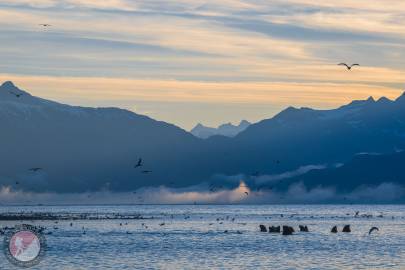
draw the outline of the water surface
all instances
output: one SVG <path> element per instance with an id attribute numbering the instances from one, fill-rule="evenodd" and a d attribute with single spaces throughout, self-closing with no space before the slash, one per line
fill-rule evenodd
<path id="1" fill-rule="evenodd" d="M 0 207 L 0 212 L 46 212 L 139 214 L 146 219 L 132 220 L 87 220 L 73 221 L 73 226 L 70 226 L 71 221 L 39 221 L 31 222 L 0 221 L 0 227 L 24 223 L 46 226 L 52 234 L 46 235 L 48 246 L 46 255 L 41 264 L 31 269 L 405 269 L 405 205 L 399 205 L 261 205 L 133 205 L 131 206 L 78 206 Z M 259 232 L 259 224 L 272 225 L 290 225 L 297 229 L 299 224 L 308 225 L 310 233 L 298 232 L 291 236 L 285 236 Z M 330 229 L 336 224 L 340 231 L 345 224 L 351 224 L 352 233 L 331 234 Z M 1 252 L 0 257 L 0 269 L 18 269 L 11 265 Z M 373 226 L 378 226 L 381 231 L 368 235 L 368 231 Z M 358 210 L 360 215 L 354 216 Z"/>

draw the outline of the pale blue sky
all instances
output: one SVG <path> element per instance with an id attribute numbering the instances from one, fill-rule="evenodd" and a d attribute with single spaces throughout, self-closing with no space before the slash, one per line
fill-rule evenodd
<path id="1" fill-rule="evenodd" d="M 393 98 L 403 92 L 405 79 L 405 2 L 401 0 L 382 0 L 378 1 L 360 0 L 255 0 L 251 1 L 231 0 L 185 0 L 165 1 L 143 0 L 138 1 L 120 0 L 97 1 L 93 0 L 0 0 L 0 81 L 9 80 L 37 95 L 67 103 L 91 106 L 114 106 L 126 108 L 189 129 L 199 121 L 210 126 L 226 122 L 238 122 L 242 119 L 254 121 L 270 117 L 288 105 L 332 108 L 354 99 L 384 95 Z M 363 66 L 349 73 L 335 64 L 343 61 L 359 63 Z M 43 28 L 40 23 L 49 23 L 53 27 Z"/>

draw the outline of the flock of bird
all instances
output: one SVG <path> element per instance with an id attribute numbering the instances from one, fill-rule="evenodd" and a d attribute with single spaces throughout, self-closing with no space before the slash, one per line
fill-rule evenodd
<path id="1" fill-rule="evenodd" d="M 355 63 L 350 65 L 345 63 L 340 63 L 337 65 L 341 66 L 345 66 L 349 71 L 353 69 L 352 68 L 356 66 L 360 66 L 361 65 Z M 223 186 L 216 186 L 212 185 L 208 188 L 210 192 L 214 192 L 218 190 L 223 188 Z M 138 161 L 134 166 L 135 169 L 143 167 L 143 159 L 141 158 L 140 157 Z M 10 94 L 14 95 L 17 98 L 23 97 L 24 93 L 16 93 L 10 90 Z M 37 167 L 33 168 L 30 168 L 29 171 L 36 172 L 43 170 L 43 168 Z M 39 26 L 41 26 L 45 28 L 51 27 L 52 25 L 47 23 L 39 24 Z M 251 177 L 259 177 L 261 173 L 257 172 L 251 173 Z M 153 172 L 150 170 L 141 170 L 141 173 L 145 174 L 149 174 Z M 249 197 L 249 192 L 245 190 L 244 194 Z M 280 164 L 280 160 L 276 160 L 275 162 L 276 164 Z M 259 191 L 263 188 L 260 187 L 256 189 Z M 19 185 L 19 182 L 16 182 L 16 185 Z M 270 190 L 273 187 L 269 187 Z"/>
<path id="2" fill-rule="evenodd" d="M 260 223 L 259 228 L 259 232 L 280 233 L 286 235 L 292 235 L 295 233 L 295 229 L 293 227 L 285 225 L 283 226 L 269 226 L 268 228 L 264 225 Z M 239 222 L 236 220 L 240 217 L 237 214 L 233 216 L 228 215 L 223 217 L 216 217 L 214 222 L 207 223 L 208 226 L 211 226 L 215 224 L 215 221 L 219 225 L 224 225 L 227 223 L 225 222 L 237 224 L 245 227 L 248 223 L 244 222 Z M 51 235 L 55 231 L 60 229 L 58 220 L 54 221 L 52 226 L 48 228 L 41 226 L 38 227 L 40 233 L 47 235 Z M 147 224 L 144 220 L 141 224 L 142 229 L 149 229 L 150 226 L 155 227 L 161 227 L 172 224 L 171 222 L 164 219 L 164 220 Z M 347 233 L 352 233 L 351 225 L 345 225 L 340 231 L 337 226 L 333 226 L 333 228 L 329 232 L 335 234 L 340 232 Z M 81 228 L 82 234 L 86 234 L 87 230 L 83 224 L 75 224 L 71 221 L 69 221 L 69 227 L 73 227 L 79 225 Z M 310 231 L 307 225 L 299 225 L 299 231 L 302 232 L 310 232 Z M 126 222 L 121 221 L 119 224 L 119 227 L 123 227 L 131 225 L 136 225 L 137 223 L 129 224 L 129 220 L 126 220 Z M 368 231 L 368 236 L 375 232 L 379 231 L 379 227 L 373 226 Z M 0 235 L 4 235 L 8 230 L 12 230 L 12 227 L 4 227 L 0 229 Z M 191 218 L 189 214 L 185 213 L 181 215 L 183 215 L 184 220 L 187 220 Z M 297 216 L 293 214 L 289 216 L 281 214 L 280 216 L 281 218 L 285 217 L 289 218 Z M 355 218 L 365 217 L 369 218 L 370 215 L 354 215 Z M 144 219 L 155 220 L 156 217 L 152 217 L 154 216 L 148 218 L 140 217 L 140 219 Z M 174 218 L 174 214 L 168 215 L 172 221 Z M 132 232 L 127 229 L 125 234 L 132 234 Z M 242 234 L 243 232 L 238 229 L 235 233 Z M 223 233 L 229 233 L 229 230 L 224 230 Z M 202 220 L 204 216 L 200 216 L 199 219 Z M 381 215 L 377 217 L 381 217 Z"/>
<path id="3" fill-rule="evenodd" d="M 347 70 L 351 71 L 353 67 L 357 66 L 361 66 L 360 65 L 355 63 L 350 65 L 345 63 L 339 63 L 338 66 L 343 66 L 347 68 Z M 224 188 L 220 185 L 216 186 L 212 184 L 208 187 L 210 192 L 215 192 Z M 137 163 L 134 166 L 135 169 L 141 168 L 144 166 L 144 162 L 142 158 L 139 158 Z M 9 93 L 17 98 L 23 97 L 24 93 L 15 93 L 17 92 L 10 91 Z M 31 168 L 28 170 L 35 173 L 43 170 L 43 168 L 39 167 L 33 167 L 35 168 Z M 260 176 L 260 172 L 257 171 L 252 173 L 251 172 L 250 176 L 256 178 Z M 152 173 L 152 170 L 141 170 L 140 172 L 143 174 L 148 174 Z M 45 23 L 43 24 L 39 24 L 39 26 L 46 28 L 52 26 L 49 24 Z M 259 187 L 258 186 L 257 191 L 259 191 L 263 189 L 273 189 L 273 187 Z M 249 196 L 249 191 L 244 191 L 245 196 Z M 276 165 L 277 164 L 281 164 L 280 160 L 275 160 Z M 14 183 L 18 185 L 20 184 L 18 181 Z M 174 181 L 170 183 L 174 185 Z M 136 194 L 136 192 L 133 193 Z"/>
<path id="4" fill-rule="evenodd" d="M 34 168 L 29 168 L 28 171 L 35 173 L 40 172 L 38 171 L 42 171 L 45 169 L 41 167 L 32 167 Z M 142 158 L 139 158 L 138 162 L 134 165 L 134 167 L 135 169 L 143 166 L 143 162 Z M 142 170 L 141 173 L 146 174 L 152 173 L 152 171 L 150 170 Z M 21 184 L 17 181 L 17 182 L 14 183 L 17 185 Z"/>

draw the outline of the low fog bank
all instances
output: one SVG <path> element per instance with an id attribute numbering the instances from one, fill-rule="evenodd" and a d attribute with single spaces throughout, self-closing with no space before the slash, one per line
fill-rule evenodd
<path id="1" fill-rule="evenodd" d="M 360 203 L 364 204 L 379 203 L 405 203 L 405 187 L 390 183 L 383 183 L 377 186 L 363 186 L 356 189 L 349 193 L 337 193 L 335 189 L 331 187 L 317 187 L 309 190 L 303 183 L 296 183 L 291 185 L 286 192 L 274 190 L 253 190 L 241 180 L 237 187 L 230 189 L 218 189 L 214 191 L 210 191 L 209 185 L 205 184 L 184 188 L 171 188 L 163 186 L 154 188 L 144 188 L 129 192 L 113 192 L 106 189 L 97 192 L 61 194 L 55 193 L 40 193 L 26 192 L 14 189 L 8 186 L 4 186 L 0 188 L 0 204 L 3 205 L 59 205 L 68 204 L 72 205 L 103 204 L 299 204 L 344 203 Z"/>

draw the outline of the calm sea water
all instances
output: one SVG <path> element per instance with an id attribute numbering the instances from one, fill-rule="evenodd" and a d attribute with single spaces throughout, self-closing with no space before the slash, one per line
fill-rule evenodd
<path id="1" fill-rule="evenodd" d="M 48 245 L 46 255 L 40 264 L 32 269 L 229 269 L 405 269 L 405 205 L 302 205 L 298 206 L 256 205 L 136 205 L 132 206 L 80 206 L 0 207 L 0 212 L 16 211 L 120 213 L 139 213 L 148 220 L 114 220 L 74 221 L 72 228 L 69 221 L 55 222 L 8 222 L 0 221 L 0 226 L 10 226 L 20 223 L 29 223 L 48 227 L 52 234 L 46 236 Z M 297 233 L 291 236 L 285 236 L 259 232 L 259 224 L 272 225 L 288 225 L 296 227 L 301 224 L 309 227 L 310 233 Z M 352 234 L 331 234 L 330 229 L 337 224 L 340 231 L 345 224 L 351 224 Z M 17 269 L 6 260 L 2 252 L 0 258 L 0 269 Z M 372 218 L 354 217 L 357 210 L 360 215 L 371 214 Z M 377 226 L 380 230 L 369 235 L 368 231 L 373 226 Z"/>

